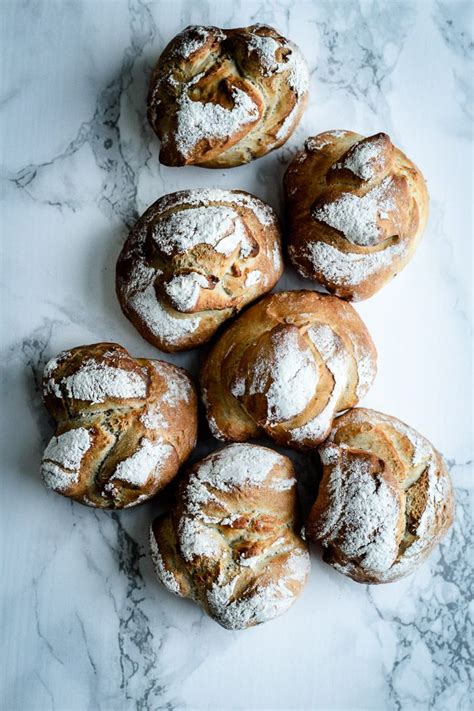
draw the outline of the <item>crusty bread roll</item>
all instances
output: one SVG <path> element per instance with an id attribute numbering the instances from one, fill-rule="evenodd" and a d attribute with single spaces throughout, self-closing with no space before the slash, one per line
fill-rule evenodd
<path id="1" fill-rule="evenodd" d="M 156 495 L 175 475 L 194 447 L 197 434 L 197 397 L 190 379 L 184 370 L 166 362 L 132 358 L 124 348 L 114 343 L 99 343 L 62 352 L 47 363 L 44 374 L 44 400 L 48 410 L 56 422 L 56 431 L 45 450 L 42 462 L 42 475 L 44 483 L 56 492 L 87 505 L 104 508 L 122 508 L 137 505 Z"/>
<path id="2" fill-rule="evenodd" d="M 393 581 L 412 573 L 428 555 L 452 524 L 454 505 L 451 481 L 442 457 L 427 440 L 410 427 L 397 419 L 369 409 L 355 408 L 336 419 L 329 437 L 318 449 L 324 470 L 317 499 L 310 513 L 306 528 L 307 537 L 321 542 L 324 549 L 324 560 L 339 571 L 359 582 L 368 583 L 383 583 Z"/>
<path id="3" fill-rule="evenodd" d="M 201 373 L 201 389 L 211 431 L 219 440 L 244 441 L 265 433 L 282 445 L 300 449 L 313 447 L 325 439 L 330 430 L 334 416 L 339 412 L 355 405 L 370 387 L 376 372 L 376 352 L 368 331 L 352 306 L 336 298 L 308 291 L 288 291 L 267 296 L 240 316 L 223 334 L 208 355 Z"/>
<path id="4" fill-rule="evenodd" d="M 288 223 L 288 253 L 293 264 L 302 276 L 316 280 L 327 288 L 329 292 L 348 300 L 362 300 L 371 296 L 403 269 L 413 255 L 426 224 L 428 213 L 428 194 L 423 176 L 414 164 L 382 133 L 366 138 L 350 131 L 328 131 L 307 140 L 303 151 L 296 155 L 283 177 Z"/>
<path id="5" fill-rule="evenodd" d="M 163 196 L 148 209 L 133 228 L 118 259 L 116 283 L 118 298 L 125 314 L 148 341 L 164 351 L 179 351 L 195 347 L 209 340 L 221 323 L 275 285 L 283 271 L 279 223 L 273 210 L 259 199 L 243 191 L 212 189 L 194 189 Z"/>
<path id="6" fill-rule="evenodd" d="M 151 552 L 157 576 L 170 592 L 195 600 L 217 622 L 227 629 L 242 629 L 265 622 L 283 613 L 295 602 L 306 582 L 310 565 L 307 547 L 296 532 L 296 482 L 292 465 L 289 459 L 267 448 L 249 444 L 235 444 L 223 448 L 194 465 L 181 483 L 175 505 L 171 512 L 154 520 L 150 534 Z"/>
<path id="7" fill-rule="evenodd" d="M 194 164 L 210 168 L 238 166 L 259 157 L 280 146 L 287 140 L 300 120 L 306 103 L 309 80 L 308 68 L 298 48 L 270 27 L 263 25 L 254 25 L 246 28 L 222 30 L 216 27 L 189 26 L 172 40 L 164 50 L 153 72 L 148 97 L 148 116 L 151 124 L 161 141 L 160 161 L 166 165 L 179 166 Z"/>

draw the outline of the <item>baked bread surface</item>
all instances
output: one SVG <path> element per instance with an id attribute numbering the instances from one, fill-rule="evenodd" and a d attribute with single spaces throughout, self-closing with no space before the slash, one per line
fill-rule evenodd
<path id="1" fill-rule="evenodd" d="M 443 458 L 425 438 L 400 420 L 373 410 L 356 408 L 336 419 L 329 437 L 318 449 L 323 471 L 316 501 L 310 513 L 306 528 L 307 538 L 322 542 L 324 560 L 340 572 L 361 583 L 383 583 L 397 580 L 411 573 L 422 563 L 452 524 L 454 508 L 452 484 Z"/>
<path id="2" fill-rule="evenodd" d="M 275 213 L 267 204 L 242 190 L 192 189 L 163 196 L 148 209 L 132 229 L 117 262 L 116 277 L 117 294 L 124 313 L 149 342 L 164 351 L 179 351 L 195 347 L 209 340 L 220 325 L 254 299 L 273 288 L 283 272 L 280 227 Z"/>
<path id="3" fill-rule="evenodd" d="M 288 228 L 288 254 L 293 265 L 302 276 L 318 281 L 332 293 L 344 299 L 357 301 L 369 298 L 404 268 L 413 255 L 422 235 L 428 216 L 428 192 L 421 172 L 390 140 L 386 134 L 380 133 L 366 138 L 350 131 L 328 131 L 306 140 L 304 149 L 296 155 L 284 175 L 284 189 Z"/>
<path id="4" fill-rule="evenodd" d="M 289 459 L 267 448 L 248 444 L 233 444 L 213 453 L 193 466 L 181 482 L 176 502 L 171 512 L 155 519 L 150 532 L 150 547 L 157 577 L 170 592 L 195 600 L 217 622 L 227 629 L 242 629 L 265 622 L 285 612 L 295 601 L 301 592 L 308 576 L 310 565 L 307 547 L 297 533 L 297 515 L 296 482 L 292 465 Z"/>
<path id="5" fill-rule="evenodd" d="M 122 508 L 137 505 L 156 495 L 175 475 L 194 447 L 197 434 L 197 397 L 191 381 L 184 369 L 162 361 L 132 358 L 124 348 L 114 343 L 99 343 L 62 352 L 46 364 L 44 375 L 44 399 L 46 407 L 56 422 L 56 432 L 44 452 L 41 471 L 44 483 L 56 492 L 87 505 L 103 508 Z"/>
<path id="6" fill-rule="evenodd" d="M 353 307 L 337 298 L 308 291 L 288 291 L 269 295 L 250 308 L 228 327 L 213 347 L 204 364 L 200 375 L 201 390 L 209 425 L 214 436 L 225 441 L 244 441 L 266 434 L 282 445 L 300 449 L 311 448 L 323 441 L 331 429 L 332 421 L 337 413 L 355 405 L 367 392 L 376 374 L 376 351 L 367 329 Z"/>
<path id="7" fill-rule="evenodd" d="M 299 49 L 269 26 L 254 25 L 249 27 L 223 30 L 216 27 L 190 26 L 174 38 L 164 50 L 153 72 L 148 97 L 148 115 L 151 125 L 161 140 L 160 161 L 169 166 L 197 165 L 212 168 L 237 166 L 259 157 L 280 146 L 287 140 L 300 120 L 306 103 L 309 80 L 309 71 Z"/>

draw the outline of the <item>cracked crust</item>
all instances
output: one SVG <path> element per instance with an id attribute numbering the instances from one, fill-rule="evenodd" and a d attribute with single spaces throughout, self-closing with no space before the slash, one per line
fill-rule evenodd
<path id="1" fill-rule="evenodd" d="M 309 555 L 306 545 L 297 534 L 297 509 L 296 482 L 291 460 L 264 447 L 235 443 L 215 452 L 194 465 L 180 484 L 176 502 L 171 512 L 155 519 L 150 532 L 150 547 L 157 577 L 169 591 L 179 596 L 193 599 L 217 622 L 227 629 L 242 629 L 267 621 L 284 612 L 293 604 L 305 585 L 309 571 Z"/>
<path id="2" fill-rule="evenodd" d="M 453 523 L 454 501 L 451 481 L 443 458 L 424 437 L 396 418 L 369 409 L 355 408 L 337 419 L 327 440 L 319 449 L 323 472 L 317 498 L 308 518 L 306 529 L 308 538 L 322 542 L 324 550 L 324 560 L 344 574 L 359 582 L 368 583 L 382 583 L 397 580 L 413 572 L 427 557 Z"/>
<path id="3" fill-rule="evenodd" d="M 376 351 L 366 327 L 352 307 L 338 299 L 308 291 L 291 291 L 269 295 L 245 312 L 224 332 L 207 357 L 200 375 L 201 390 L 209 424 L 215 437 L 227 441 L 245 441 L 265 433 L 280 444 L 298 449 L 311 448 L 323 441 L 329 432 L 334 416 L 339 412 L 355 405 L 370 387 L 376 372 Z"/>
<path id="4" fill-rule="evenodd" d="M 100 343 L 64 351 L 46 365 L 44 376 L 44 402 L 56 423 L 56 431 L 43 455 L 42 474 L 45 484 L 58 493 L 90 506 L 105 508 L 122 508 L 141 503 L 156 495 L 175 475 L 194 447 L 197 434 L 197 399 L 194 387 L 186 371 L 166 362 L 132 358 L 125 349 L 115 343 Z"/>
<path id="5" fill-rule="evenodd" d="M 319 282 L 331 293 L 350 301 L 366 300 L 380 289 L 407 265 L 417 248 L 427 221 L 429 199 L 425 181 L 419 169 L 382 133 L 367 137 L 348 131 L 328 131 L 306 140 L 304 149 L 296 155 L 288 167 L 284 177 L 285 204 L 288 223 L 288 254 L 293 265 L 302 276 Z"/>
<path id="6" fill-rule="evenodd" d="M 283 272 L 280 225 L 272 208 L 251 194 L 240 190 L 194 189 L 165 195 L 148 208 L 132 229 L 119 257 L 116 269 L 116 291 L 122 310 L 144 338 L 163 351 L 172 352 L 194 348 L 209 340 L 221 324 L 249 303 L 273 288 Z"/>
<path id="7" fill-rule="evenodd" d="M 263 25 L 254 25 L 249 27 L 223 30 L 216 27 L 189 26 L 172 40 L 164 50 L 153 72 L 148 97 L 148 118 L 161 141 L 160 161 L 166 165 L 180 166 L 193 164 L 208 168 L 231 167 L 246 163 L 265 154 L 286 142 L 300 120 L 306 104 L 309 76 L 307 65 L 298 48 L 270 27 Z"/>

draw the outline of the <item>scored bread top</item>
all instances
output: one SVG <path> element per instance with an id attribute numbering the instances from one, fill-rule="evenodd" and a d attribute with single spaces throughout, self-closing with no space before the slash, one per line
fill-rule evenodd
<path id="1" fill-rule="evenodd" d="M 380 133 L 366 138 L 353 132 L 336 130 L 323 133 L 306 140 L 304 149 L 296 155 L 285 173 L 284 186 L 288 225 L 288 254 L 294 266 L 302 276 L 318 281 L 332 293 L 347 300 L 361 300 L 370 297 L 399 272 L 413 256 L 426 224 L 428 212 L 428 195 L 425 182 L 419 169 L 394 145 L 386 134 Z"/>
<path id="2" fill-rule="evenodd" d="M 117 292 L 123 311 L 146 339 L 163 351 L 177 351 L 191 348 L 206 342 L 223 322 L 250 302 L 273 287 L 282 274 L 281 235 L 278 219 L 272 208 L 254 196 L 239 190 L 229 191 L 215 188 L 186 190 L 163 196 L 148 209 L 132 229 L 117 262 L 116 279 Z"/>
<path id="3" fill-rule="evenodd" d="M 281 444 L 299 449 L 311 448 L 323 441 L 329 432 L 336 413 L 356 404 L 367 392 L 376 374 L 376 351 L 367 329 L 351 305 L 336 298 L 308 291 L 287 291 L 267 296 L 240 316 L 222 335 L 210 352 L 200 373 L 201 391 L 211 432 L 219 439 L 230 441 L 244 441 L 265 433 Z"/>
<path id="4" fill-rule="evenodd" d="M 309 556 L 307 547 L 297 533 L 296 499 L 296 480 L 290 459 L 264 447 L 246 444 L 233 444 L 213 453 L 193 466 L 181 483 L 175 505 L 170 513 L 156 519 L 150 533 L 151 552 L 158 578 L 172 593 L 194 599 L 212 618 L 228 629 L 241 629 L 265 622 L 286 611 L 301 593 L 309 572 Z"/>
<path id="5" fill-rule="evenodd" d="M 394 581 L 414 571 L 427 556 L 452 523 L 454 504 L 451 481 L 442 457 L 427 440 L 410 427 L 396 418 L 366 408 L 355 408 L 336 419 L 328 439 L 318 449 L 324 471 L 317 498 L 305 527 L 307 536 L 322 543 L 325 550 L 324 559 L 339 571 L 360 582 L 378 583 Z"/>
<path id="6" fill-rule="evenodd" d="M 114 343 L 100 343 L 64 351 L 46 365 L 44 375 L 44 398 L 46 406 L 56 423 L 56 432 L 43 453 L 42 474 L 44 483 L 55 491 L 87 505 L 105 508 L 121 508 L 135 505 L 152 497 L 172 479 L 195 445 L 197 430 L 197 400 L 194 388 L 185 370 L 166 362 L 132 358 L 124 348 Z"/>
<path id="7" fill-rule="evenodd" d="M 299 121 L 306 102 L 309 80 L 309 71 L 299 49 L 267 25 L 254 25 L 249 27 L 223 30 L 216 27 L 190 26 L 172 40 L 162 54 L 153 72 L 148 98 L 148 114 L 151 124 L 161 141 L 160 161 L 166 165 L 177 166 L 193 164 L 211 168 L 236 166 L 258 157 L 283 144 L 291 134 Z"/>

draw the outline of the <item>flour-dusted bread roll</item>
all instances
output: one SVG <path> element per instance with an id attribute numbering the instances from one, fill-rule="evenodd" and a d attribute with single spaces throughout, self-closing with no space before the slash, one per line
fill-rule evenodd
<path id="1" fill-rule="evenodd" d="M 238 166 L 248 162 L 282 145 L 289 137 L 301 118 L 307 99 L 309 76 L 307 65 L 298 48 L 270 27 L 263 25 L 254 25 L 246 28 L 222 30 L 216 27 L 189 26 L 172 40 L 164 50 L 153 72 L 148 99 L 148 116 L 151 124 L 161 141 L 160 161 L 166 165 L 179 166 L 193 164 L 211 168 Z"/>
<path id="2" fill-rule="evenodd" d="M 148 209 L 133 228 L 118 259 L 116 275 L 117 294 L 124 313 L 148 341 L 163 351 L 179 351 L 195 347 L 209 340 L 220 325 L 247 304 L 272 288 L 283 272 L 279 223 L 273 210 L 259 199 L 243 191 L 214 189 L 194 189 L 163 196 Z"/>
<path id="3" fill-rule="evenodd" d="M 453 518 L 454 503 L 451 481 L 442 457 L 424 437 L 398 419 L 369 409 L 357 408 L 346 413 L 335 421 L 330 436 L 318 450 L 324 470 L 317 497 L 305 529 L 307 537 L 321 542 L 324 549 L 324 560 L 341 572 L 359 582 L 368 583 L 383 583 L 393 581 L 412 573 L 429 554 L 451 525 Z"/>
<path id="4" fill-rule="evenodd" d="M 329 131 L 306 140 L 304 150 L 293 159 L 285 174 L 284 186 L 288 223 L 288 253 L 293 264 L 301 275 L 319 282 L 334 294 L 348 300 L 362 300 L 371 296 L 403 269 L 413 255 L 426 224 L 428 212 L 428 194 L 423 176 L 414 164 L 398 149 L 394 146 L 386 134 L 380 133 L 367 138 L 349 131 Z"/>
<path id="5" fill-rule="evenodd" d="M 57 492 L 87 505 L 104 508 L 122 508 L 136 505 L 156 495 L 175 475 L 194 447 L 197 434 L 197 397 L 190 379 L 184 370 L 166 362 L 132 358 L 123 347 L 112 343 L 99 343 L 62 352 L 46 365 L 44 376 L 44 400 L 48 410 L 56 422 L 56 432 L 45 449 L 42 462 L 42 478 L 47 486 Z"/>
<path id="6" fill-rule="evenodd" d="M 308 291 L 288 291 L 267 296 L 240 316 L 222 335 L 209 354 L 201 373 L 202 394 L 211 431 L 220 440 L 244 441 L 265 433 L 282 445 L 300 449 L 315 446 L 325 439 L 338 412 L 353 406 L 365 395 L 376 374 L 376 352 L 368 331 L 352 306 L 336 298 Z"/>
<path id="7" fill-rule="evenodd" d="M 310 568 L 307 546 L 298 535 L 296 484 L 293 468 L 289 459 L 267 448 L 248 444 L 234 444 L 215 452 L 193 466 L 181 484 L 175 505 L 171 512 L 154 520 L 150 534 L 151 552 L 157 576 L 170 592 L 195 600 L 215 620 L 227 629 L 242 629 L 265 622 L 285 612 L 295 601 L 304 587 Z"/>

